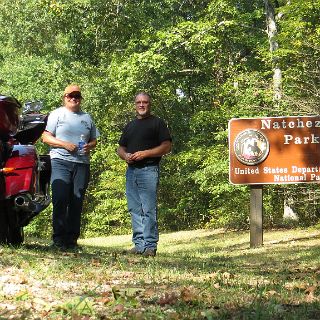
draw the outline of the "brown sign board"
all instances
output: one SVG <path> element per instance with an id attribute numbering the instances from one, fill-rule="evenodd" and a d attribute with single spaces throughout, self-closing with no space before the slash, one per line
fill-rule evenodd
<path id="1" fill-rule="evenodd" d="M 291 116 L 289 117 L 249 118 L 231 119 L 229 122 L 229 158 L 230 162 L 229 171 L 229 179 L 232 184 L 279 184 L 302 183 L 315 183 L 320 182 L 320 116 Z"/>

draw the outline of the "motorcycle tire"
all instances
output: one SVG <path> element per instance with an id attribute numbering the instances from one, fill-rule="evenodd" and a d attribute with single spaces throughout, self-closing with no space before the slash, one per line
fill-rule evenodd
<path id="1" fill-rule="evenodd" d="M 24 232 L 22 227 L 16 227 L 9 229 L 8 236 L 8 244 L 12 245 L 13 246 L 20 246 L 24 241 Z"/>
<path id="2" fill-rule="evenodd" d="M 24 228 L 19 225 L 19 212 L 9 207 L 7 207 L 8 227 L 8 234 L 7 241 L 9 245 L 18 246 L 22 244 L 24 240 L 24 234 L 23 229 Z"/>
<path id="3" fill-rule="evenodd" d="M 19 215 L 18 217 L 19 212 L 15 211 L 9 203 L 5 201 L 1 201 L 0 206 L 0 243 L 3 244 L 15 246 L 19 246 L 23 243 L 24 239 L 24 233 L 23 228 L 19 224 Z"/>
<path id="4" fill-rule="evenodd" d="M 4 245 L 7 244 L 8 232 L 8 226 L 7 217 L 6 206 L 4 202 L 5 201 L 0 201 L 0 245 Z"/>

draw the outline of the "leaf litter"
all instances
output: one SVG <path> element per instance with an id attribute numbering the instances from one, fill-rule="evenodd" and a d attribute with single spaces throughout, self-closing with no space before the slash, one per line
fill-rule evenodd
<path id="1" fill-rule="evenodd" d="M 93 250 L 89 247 L 82 253 L 64 253 L 58 254 L 43 250 L 32 250 L 22 247 L 15 250 L 6 247 L 0 249 L 0 319 L 180 319 L 230 319 L 247 313 L 254 314 L 261 308 L 260 312 L 265 313 L 264 320 L 276 315 L 289 320 L 293 309 L 296 316 L 301 310 L 302 320 L 319 314 L 319 268 L 315 267 L 319 261 L 319 252 L 313 240 L 314 260 L 310 260 L 308 255 L 292 262 L 289 258 L 296 254 L 300 254 L 299 241 L 296 241 L 296 247 L 288 249 L 285 241 L 280 241 L 277 248 L 279 261 L 268 267 L 271 255 L 274 259 L 275 249 L 272 244 L 254 254 L 242 248 L 239 252 L 225 248 L 222 262 L 218 255 L 224 250 L 222 243 L 220 249 L 213 253 L 207 252 L 202 256 L 184 260 L 179 252 L 170 259 L 161 256 L 161 252 L 155 259 L 136 258 L 128 257 L 118 252 L 114 254 L 111 249 L 101 250 Z M 288 264 L 285 270 L 280 262 L 286 258 Z M 241 265 L 247 265 L 251 268 L 240 269 Z M 210 265 L 202 262 L 206 259 L 211 261 Z M 175 268 L 170 267 L 168 261 L 174 263 Z M 239 243 L 243 241 L 239 236 Z"/>

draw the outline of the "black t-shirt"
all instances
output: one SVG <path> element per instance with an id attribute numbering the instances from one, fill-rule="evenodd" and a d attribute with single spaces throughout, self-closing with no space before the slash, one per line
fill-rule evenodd
<path id="1" fill-rule="evenodd" d="M 128 153 L 133 153 L 137 151 L 141 151 L 153 148 L 160 145 L 163 141 L 170 140 L 171 142 L 171 137 L 168 129 L 164 121 L 157 117 L 151 115 L 149 117 L 141 119 L 136 118 L 127 124 L 124 129 L 119 141 L 119 145 L 125 147 Z M 146 158 L 131 165 L 140 166 L 157 164 L 161 161 L 161 157 L 157 157 L 153 158 Z"/>

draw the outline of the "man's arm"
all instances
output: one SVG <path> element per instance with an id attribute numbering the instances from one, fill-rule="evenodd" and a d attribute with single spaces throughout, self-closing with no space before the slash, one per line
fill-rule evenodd
<path id="1" fill-rule="evenodd" d="M 172 143 L 170 140 L 165 140 L 167 141 L 164 141 L 158 146 L 151 149 L 144 150 L 142 151 L 138 151 L 132 154 L 130 158 L 131 161 L 138 161 L 142 160 L 146 158 L 160 157 L 170 152 L 171 151 Z"/>
<path id="2" fill-rule="evenodd" d="M 123 146 L 119 146 L 117 150 L 117 152 L 120 158 L 124 160 L 128 163 L 132 163 L 133 161 L 131 159 L 132 154 L 128 153 L 127 152 L 127 148 Z"/>
<path id="3" fill-rule="evenodd" d="M 97 144 L 97 139 L 93 139 L 91 140 L 86 144 L 84 145 L 83 149 L 85 153 L 89 153 L 90 151 L 91 150 L 95 148 Z"/>
<path id="4" fill-rule="evenodd" d="M 44 131 L 42 135 L 42 141 L 47 144 L 54 147 L 58 147 L 63 148 L 71 152 L 75 152 L 77 149 L 78 148 L 76 144 L 75 144 L 58 139 L 51 133 L 48 131 Z"/>

